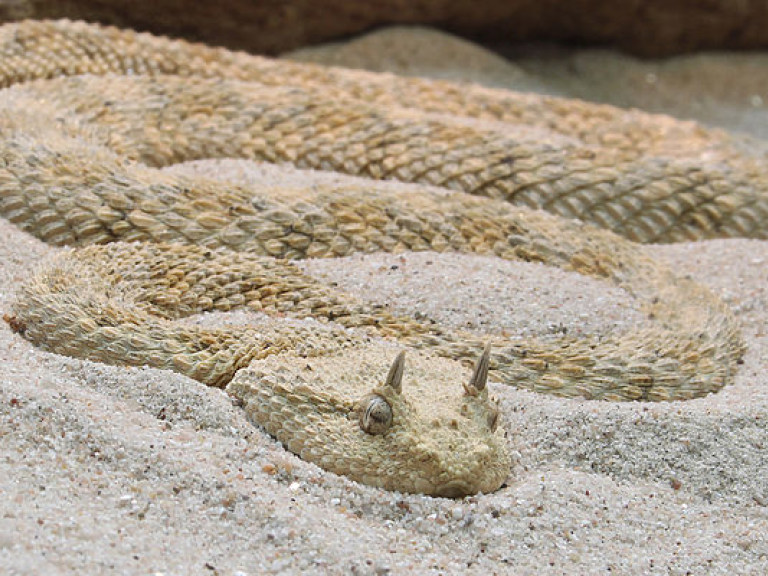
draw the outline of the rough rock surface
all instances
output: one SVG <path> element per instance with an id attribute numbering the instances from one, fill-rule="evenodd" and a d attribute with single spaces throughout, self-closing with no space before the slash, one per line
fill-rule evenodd
<path id="1" fill-rule="evenodd" d="M 707 48 L 754 48 L 768 45 L 768 5 L 760 0 L 711 0 L 704 2 L 693 0 L 580 0 L 573 2 L 522 0 L 502 2 L 491 0 L 378 0 L 374 1 L 332 0 L 317 2 L 310 0 L 222 0 L 218 2 L 186 2 L 182 0 L 69 0 L 1 0 L 0 19 L 53 18 L 85 19 L 177 36 L 240 49 L 271 53 L 367 31 L 378 26 L 397 24 L 418 24 L 434 26 L 484 42 L 547 40 L 609 45 L 640 54 L 655 56 Z"/>

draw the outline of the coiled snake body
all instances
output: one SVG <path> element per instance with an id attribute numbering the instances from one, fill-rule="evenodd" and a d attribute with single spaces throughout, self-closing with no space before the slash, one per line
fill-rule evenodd
<path id="1" fill-rule="evenodd" d="M 680 400 L 715 392 L 731 380 L 745 347 L 729 309 L 709 291 L 650 260 L 632 240 L 663 241 L 722 236 L 766 237 L 765 177 L 759 162 L 723 134 L 669 119 L 595 105 L 443 83 L 286 63 L 80 23 L 28 22 L 0 27 L 0 130 L 0 214 L 50 244 L 86 246 L 60 254 L 21 288 L 9 321 L 14 329 L 47 350 L 111 363 L 168 367 L 238 396 L 251 416 L 295 453 L 334 472 L 387 489 L 451 496 L 496 490 L 508 475 L 510 466 L 496 404 L 488 395 L 486 377 L 537 391 L 605 400 Z M 639 330 L 606 338 L 572 338 L 511 344 L 500 336 L 481 337 L 394 315 L 380 307 L 362 304 L 302 274 L 287 259 L 401 249 L 470 251 L 550 264 L 614 282 L 638 298 L 650 320 Z M 256 191 L 198 177 L 172 175 L 157 168 L 183 161 L 210 157 L 241 157 L 444 187 L 445 191 L 352 184 Z M 198 312 L 241 307 L 335 321 L 310 329 L 267 320 L 257 327 L 208 330 L 176 324 L 173 320 Z M 369 338 L 373 334 L 396 340 L 414 352 L 392 358 L 391 347 Z M 576 217 L 613 231 L 602 230 L 561 216 Z M 477 362 L 471 375 L 460 362 Z M 542 207 L 560 216 L 530 210 Z"/>

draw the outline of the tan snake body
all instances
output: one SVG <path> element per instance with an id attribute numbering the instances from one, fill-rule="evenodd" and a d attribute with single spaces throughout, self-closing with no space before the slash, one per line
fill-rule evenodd
<path id="1" fill-rule="evenodd" d="M 497 410 L 484 385 L 488 367 L 499 381 L 552 394 L 611 400 L 682 400 L 714 392 L 730 381 L 743 352 L 741 336 L 729 309 L 704 287 L 676 276 L 644 255 L 638 246 L 607 231 L 513 205 L 547 208 L 557 214 L 580 217 L 643 241 L 734 235 L 765 237 L 768 208 L 760 164 L 723 135 L 661 117 L 486 89 L 284 63 L 78 23 L 25 23 L 0 27 L 0 77 L 9 88 L 0 93 L 0 214 L 51 244 L 84 245 L 123 241 L 64 252 L 21 289 L 9 322 L 29 340 L 52 351 L 107 362 L 174 369 L 239 396 L 252 417 L 296 453 L 332 471 L 388 489 L 452 496 L 497 489 L 510 470 Z M 264 259 L 338 256 L 357 251 L 404 250 L 469 251 L 550 264 L 611 281 L 636 296 L 651 320 L 635 332 L 607 337 L 511 343 L 500 336 L 480 337 L 393 315 L 379 307 L 361 304 L 308 278 L 283 260 Z M 442 193 L 414 187 L 397 191 L 376 184 L 253 191 L 213 180 L 172 175 L 156 168 L 191 159 L 234 156 L 454 188 Z M 176 326 L 172 320 L 197 312 L 241 307 L 332 320 L 341 327 L 312 330 L 268 322 L 260 328 L 207 330 Z M 373 342 L 360 331 L 392 339 L 422 351 L 397 360 L 385 379 L 392 348 Z M 458 362 L 480 358 L 472 378 Z M 684 158 L 665 136 L 689 143 Z M 481 355 L 486 339 L 492 343 L 491 356 Z M 560 133 L 541 131 L 551 123 Z"/>

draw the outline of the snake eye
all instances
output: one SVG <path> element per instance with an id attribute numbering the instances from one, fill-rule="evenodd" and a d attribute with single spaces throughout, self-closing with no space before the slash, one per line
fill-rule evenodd
<path id="1" fill-rule="evenodd" d="M 388 402 L 380 396 L 376 395 L 371 395 L 364 406 L 360 413 L 359 423 L 362 430 L 371 435 L 379 435 L 384 433 L 391 427 L 393 416 L 392 409 Z"/>
<path id="2" fill-rule="evenodd" d="M 363 431 L 372 435 L 382 435 L 392 426 L 393 414 L 392 407 L 386 399 L 378 394 L 372 394 L 362 400 L 361 407 L 359 411 L 359 424 Z M 405 352 L 401 351 L 395 359 L 386 377 L 385 386 L 399 395 L 401 392 L 405 358 Z"/>

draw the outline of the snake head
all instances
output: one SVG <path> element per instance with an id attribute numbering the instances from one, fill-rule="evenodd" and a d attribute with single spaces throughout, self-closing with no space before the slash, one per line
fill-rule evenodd
<path id="1" fill-rule="evenodd" d="M 356 349 L 312 358 L 288 358 L 288 353 L 258 361 L 239 373 L 227 389 L 240 399 L 253 420 L 262 425 L 291 451 L 328 470 L 367 484 L 391 490 L 448 497 L 458 497 L 497 490 L 508 476 L 510 463 L 496 402 L 490 398 L 486 384 L 491 352 L 487 347 L 470 375 L 460 362 L 417 352 L 409 355 L 407 365 L 405 353 L 399 353 L 387 369 L 387 356 L 391 360 L 391 347 L 367 343 Z"/>
<path id="2" fill-rule="evenodd" d="M 421 357 L 414 368 L 416 384 L 411 394 L 404 393 L 405 353 L 401 352 L 394 361 L 383 384 L 359 401 L 355 408 L 361 432 L 374 437 L 367 440 L 376 449 L 377 474 L 361 476 L 361 481 L 394 490 L 424 493 L 437 496 L 458 497 L 476 493 L 493 491 L 501 485 L 509 472 L 509 461 L 504 448 L 503 433 L 498 429 L 499 413 L 497 402 L 489 398 L 487 384 L 490 361 L 490 347 L 486 346 L 469 379 L 462 384 L 463 389 L 451 384 L 439 371 L 430 370 L 429 365 L 441 365 L 445 362 Z M 431 395 L 426 393 L 425 385 L 430 388 Z"/>

